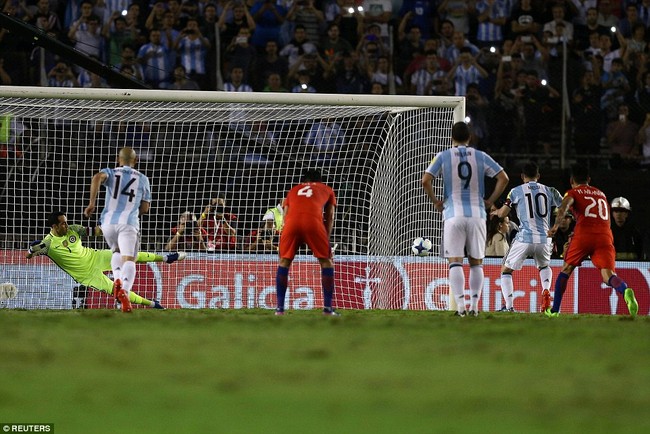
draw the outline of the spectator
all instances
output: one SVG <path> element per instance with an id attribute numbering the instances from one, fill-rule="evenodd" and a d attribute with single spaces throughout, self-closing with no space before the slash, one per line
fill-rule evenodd
<path id="1" fill-rule="evenodd" d="M 539 35 L 542 27 L 542 16 L 532 3 L 532 0 L 521 0 L 518 6 L 513 9 L 509 21 L 510 25 L 508 30 L 512 39 L 519 37 L 523 37 L 525 38 L 523 42 L 528 42 L 527 37 Z"/>
<path id="2" fill-rule="evenodd" d="M 167 48 L 161 42 L 161 30 L 155 29 L 150 31 L 149 36 L 150 42 L 141 46 L 138 52 L 137 61 L 143 65 L 144 73 L 144 81 L 153 88 L 168 88 L 171 68 L 170 61 L 170 54 Z"/>
<path id="3" fill-rule="evenodd" d="M 455 88 L 455 95 L 460 96 L 465 96 L 467 85 L 471 83 L 478 83 L 481 77 L 487 77 L 488 74 L 486 70 L 477 63 L 476 58 L 472 55 L 469 47 L 465 47 L 461 49 L 460 54 L 451 70 L 449 72 L 447 76 L 448 80 L 453 81 Z"/>
<path id="4" fill-rule="evenodd" d="M 452 41 L 453 35 L 455 31 L 455 27 L 452 21 L 446 19 L 441 22 L 440 27 L 440 31 L 438 35 L 441 41 L 441 49 L 444 51 L 452 45 Z"/>
<path id="5" fill-rule="evenodd" d="M 623 58 L 625 51 L 622 47 L 615 50 L 611 50 L 612 46 L 612 41 L 609 35 L 601 35 L 600 40 L 600 45 L 601 55 L 603 59 L 603 63 L 602 72 L 610 73 L 611 69 L 611 66 L 614 59 L 619 58 Z"/>
<path id="6" fill-rule="evenodd" d="M 466 115 L 470 120 L 473 132 L 470 144 L 473 148 L 486 150 L 489 146 L 489 130 L 487 122 L 489 105 L 487 100 L 480 92 L 478 84 L 474 83 L 467 84 L 466 95 Z"/>
<path id="7" fill-rule="evenodd" d="M 296 74 L 296 78 L 297 84 L 291 88 L 291 93 L 316 93 L 317 91 L 315 87 L 311 85 L 311 77 L 309 73 L 305 70 L 299 70 Z"/>
<path id="8" fill-rule="evenodd" d="M 435 2 L 430 0 L 404 0 L 398 14 L 401 20 L 407 19 L 406 27 L 413 25 L 419 27 L 421 30 L 423 39 L 428 39 L 432 37 L 431 31 L 435 28 L 436 17 Z"/>
<path id="9" fill-rule="evenodd" d="M 470 19 L 475 13 L 475 1 L 459 0 L 444 0 L 439 2 L 439 5 L 437 9 L 438 16 L 442 19 L 452 22 L 455 30 L 460 32 L 464 35 L 467 35 L 470 31 Z M 406 10 L 407 4 L 418 4 L 414 1 L 406 2 L 405 0 L 401 10 Z M 424 19 L 420 18 L 419 25 L 427 24 Z M 420 15 L 425 15 L 426 8 L 419 7 L 423 11 Z M 413 10 L 414 14 L 418 12 Z"/>
<path id="10" fill-rule="evenodd" d="M 488 124 L 490 129 L 489 132 L 491 139 L 491 148 L 513 154 L 519 149 L 521 133 L 523 123 L 520 113 L 523 112 L 521 100 L 521 90 L 516 87 L 513 72 L 504 72 L 504 64 L 512 61 L 507 59 L 503 59 L 497 71 L 497 77 L 495 85 L 494 97 L 489 103 L 489 112 Z M 512 163 L 512 156 L 510 156 L 507 162 Z"/>
<path id="11" fill-rule="evenodd" d="M 598 12 L 597 8 L 593 7 L 587 10 L 585 24 L 579 24 L 574 27 L 574 46 L 577 51 L 585 51 L 590 44 L 590 39 L 592 34 L 595 33 L 601 36 L 605 36 L 609 38 L 611 33 L 610 29 L 598 24 Z"/>
<path id="12" fill-rule="evenodd" d="M 235 228 L 231 225 L 238 218 L 233 214 L 226 212 L 226 200 L 222 197 L 214 197 L 205 208 L 197 222 L 198 228 L 206 230 L 208 234 L 206 241 L 208 251 L 215 251 L 234 250 L 237 246 L 237 234 Z"/>
<path id="13" fill-rule="evenodd" d="M 300 81 L 298 76 L 300 72 L 305 73 L 310 76 L 308 80 L 318 92 L 327 93 L 334 93 L 333 70 L 330 65 L 325 62 L 318 54 L 303 54 L 298 60 L 289 70 L 288 77 L 289 81 Z M 299 82 L 300 85 L 305 84 L 304 82 Z"/>
<path id="14" fill-rule="evenodd" d="M 642 23 L 638 23 L 633 26 L 632 31 L 632 36 L 629 38 L 625 38 L 619 37 L 618 39 L 622 49 L 624 49 L 624 58 L 626 59 L 635 53 L 642 53 L 646 52 L 647 45 L 646 38 L 646 28 Z M 621 33 L 617 32 L 617 36 Z"/>
<path id="15" fill-rule="evenodd" d="M 55 66 L 48 74 L 48 87 L 79 87 L 78 81 L 68 64 L 60 60 Z"/>
<path id="16" fill-rule="evenodd" d="M 645 120 L 643 124 L 640 128 L 637 136 L 637 140 L 641 148 L 641 167 L 647 170 L 650 166 L 650 111 L 646 115 Z"/>
<path id="17" fill-rule="evenodd" d="M 36 5 L 29 7 L 29 18 L 28 23 L 45 31 L 46 32 L 52 32 L 58 35 L 62 31 L 60 19 L 57 14 L 51 10 L 49 0 L 37 0 Z"/>
<path id="18" fill-rule="evenodd" d="M 230 79 L 224 83 L 224 91 L 235 92 L 253 92 L 252 87 L 248 84 L 244 82 L 244 71 L 242 67 L 238 66 L 234 66 L 230 72 Z"/>
<path id="19" fill-rule="evenodd" d="M 10 75 L 7 72 L 4 67 L 4 58 L 0 57 L 0 84 L 3 85 L 11 85 L 12 83 L 12 79 Z"/>
<path id="20" fill-rule="evenodd" d="M 343 57 L 342 67 L 337 70 L 335 79 L 336 83 L 336 93 L 349 94 L 360 94 L 365 92 L 367 85 L 366 81 L 358 66 L 351 54 L 345 54 Z"/>
<path id="21" fill-rule="evenodd" d="M 625 38 L 631 38 L 632 36 L 634 25 L 639 24 L 645 27 L 645 24 L 640 20 L 637 8 L 637 6 L 633 4 L 628 4 L 625 8 L 625 17 L 619 20 L 619 24 L 617 30 Z"/>
<path id="22" fill-rule="evenodd" d="M 424 64 L 421 68 L 414 72 L 410 79 L 410 93 L 417 95 L 449 95 L 451 88 L 450 83 L 445 72 L 439 69 L 436 54 L 432 51 L 426 52 L 426 60 Z"/>
<path id="23" fill-rule="evenodd" d="M 600 84 L 596 79 L 593 71 L 585 71 L 582 75 L 579 88 L 575 89 L 571 97 L 571 111 L 573 127 L 573 141 L 575 148 L 575 153 L 579 155 L 581 159 L 585 159 L 589 162 L 595 162 L 595 158 L 600 152 L 600 141 L 602 133 L 600 128 L 595 127 L 594 120 L 601 118 L 600 109 L 600 101 L 602 92 Z"/>
<path id="24" fill-rule="evenodd" d="M 606 133 L 606 139 L 609 150 L 611 154 L 610 165 L 612 169 L 636 167 L 639 155 L 637 141 L 637 135 L 640 129 L 639 125 L 629 120 L 629 108 L 627 104 L 623 103 L 618 105 L 618 119 L 612 121 L 607 124 Z"/>
<path id="25" fill-rule="evenodd" d="M 172 12 L 166 11 L 163 16 L 162 24 L 160 28 L 161 36 L 161 42 L 168 50 L 174 56 L 173 61 L 175 65 L 176 57 L 176 53 L 174 50 L 174 42 L 178 39 L 180 35 L 180 31 L 174 28 L 174 16 Z"/>
<path id="26" fill-rule="evenodd" d="M 339 14 L 336 18 L 335 22 L 339 25 L 341 37 L 349 42 L 354 47 L 356 47 L 364 32 L 363 9 L 359 10 L 359 8 L 356 4 L 355 0 L 342 0 Z"/>
<path id="27" fill-rule="evenodd" d="M 308 39 L 304 25 L 296 25 L 293 33 L 293 37 L 289 43 L 283 47 L 279 54 L 287 59 L 289 68 L 291 68 L 299 59 L 304 54 L 314 54 L 318 52 L 316 45 Z"/>
<path id="28" fill-rule="evenodd" d="M 363 0 L 362 5 L 364 13 L 363 19 L 367 29 L 372 24 L 379 26 L 380 32 L 379 36 L 382 40 L 382 43 L 387 45 L 389 35 L 388 30 L 388 26 L 392 16 L 392 9 L 393 5 L 391 0 Z"/>
<path id="29" fill-rule="evenodd" d="M 241 67 L 244 72 L 244 81 L 249 82 L 251 81 L 251 75 L 255 67 L 257 51 L 250 43 L 250 29 L 243 27 L 239 29 L 239 34 L 231 41 L 226 50 L 225 57 L 224 67 L 226 71 L 234 67 Z"/>
<path id="30" fill-rule="evenodd" d="M 345 145 L 345 133 L 340 124 L 333 119 L 328 118 L 313 124 L 306 136 L 304 143 L 311 148 L 311 160 L 318 163 L 319 167 L 322 165 L 333 165 L 335 164 Z"/>
<path id="31" fill-rule="evenodd" d="M 522 100 L 524 111 L 524 119 L 525 123 L 524 136 L 525 145 L 529 152 L 538 152 L 540 143 L 544 154 L 548 159 L 550 156 L 550 139 L 551 119 L 554 103 L 560 96 L 559 92 L 547 84 L 543 85 L 535 70 L 527 71 L 526 87 L 522 90 Z"/>
<path id="32" fill-rule="evenodd" d="M 207 251 L 208 247 L 206 241 L 208 234 L 205 229 L 197 226 L 197 219 L 195 215 L 189 211 L 184 211 L 179 217 L 178 224 L 171 229 L 172 235 L 168 240 L 164 248 L 165 251 L 175 251 L 180 248 L 185 251 Z"/>
<path id="33" fill-rule="evenodd" d="M 485 256 L 499 257 L 502 258 L 508 253 L 509 245 L 506 236 L 509 225 L 509 216 L 498 218 L 500 217 L 494 217 L 488 219 L 487 226 Z"/>
<path id="34" fill-rule="evenodd" d="M 245 3 L 229 1 L 225 6 L 221 14 L 217 23 L 220 33 L 221 43 L 224 50 L 229 43 L 234 39 L 239 32 L 240 28 L 245 27 L 249 29 L 252 34 L 257 26 L 253 18 L 250 14 Z"/>
<path id="35" fill-rule="evenodd" d="M 253 76 L 255 83 L 254 89 L 258 91 L 262 90 L 266 84 L 263 79 L 271 74 L 278 74 L 282 79 L 282 84 L 286 85 L 285 81 L 288 74 L 288 63 L 287 59 L 278 55 L 278 41 L 270 40 L 266 42 L 264 55 L 258 57 L 255 66 L 255 72 Z"/>
<path id="36" fill-rule="evenodd" d="M 392 73 L 391 66 L 388 57 L 384 56 L 380 56 L 377 60 L 375 69 L 368 69 L 368 78 L 371 83 L 377 83 L 388 88 L 391 87 L 396 87 L 401 88 L 403 83 L 400 77 Z"/>
<path id="37" fill-rule="evenodd" d="M 643 258 L 643 237 L 640 231 L 634 224 L 629 221 L 631 210 L 630 202 L 625 197 L 615 197 L 611 203 L 612 217 L 611 228 L 614 239 L 614 245 L 616 252 L 616 260 L 639 260 Z"/>
<path id="38" fill-rule="evenodd" d="M 116 65 L 120 63 L 121 52 L 124 45 L 129 45 L 134 46 L 137 38 L 137 31 L 134 26 L 128 27 L 125 18 L 118 13 L 120 12 L 114 12 L 115 16 L 112 21 L 112 27 L 110 22 L 104 25 L 104 33 L 108 35 L 108 60 L 109 65 Z"/>
<path id="39" fill-rule="evenodd" d="M 343 53 L 354 51 L 354 47 L 345 39 L 340 36 L 340 32 L 339 25 L 333 22 L 328 25 L 327 31 L 327 35 L 321 42 L 319 46 L 321 55 L 328 64 L 333 67 L 339 62 L 341 61 Z"/>
<path id="40" fill-rule="evenodd" d="M 264 48 L 269 41 L 279 41 L 281 34 L 281 27 L 287 17 L 287 9 L 283 6 L 272 0 L 256 0 L 250 10 L 250 14 L 256 23 L 256 27 L 251 40 L 252 45 L 258 48 Z"/>
<path id="41" fill-rule="evenodd" d="M 162 27 L 165 11 L 166 13 L 165 5 L 163 2 L 159 1 L 153 5 L 149 14 L 146 20 L 145 25 L 146 30 L 149 31 L 156 29 L 160 29 Z"/>
<path id="42" fill-rule="evenodd" d="M 567 4 L 571 10 L 572 9 L 575 14 L 571 22 L 574 24 L 574 30 L 579 26 L 585 25 L 587 21 L 587 17 L 589 13 L 589 9 L 593 9 L 596 10 L 596 20 L 597 18 L 597 6 L 598 0 L 572 0 Z"/>
<path id="43" fill-rule="evenodd" d="M 500 47 L 504 40 L 504 30 L 506 22 L 509 17 L 509 8 L 507 0 L 478 0 L 476 3 L 476 12 L 478 23 L 476 38 L 478 48 Z"/>
<path id="44" fill-rule="evenodd" d="M 99 18 L 95 14 L 88 17 L 83 17 L 76 21 L 71 27 L 68 33 L 69 39 L 74 42 L 75 49 L 89 56 L 93 56 L 102 60 L 103 58 L 105 47 L 104 35 L 102 35 L 102 29 Z"/>
<path id="45" fill-rule="evenodd" d="M 169 89 L 176 90 L 200 90 L 199 86 L 195 81 L 188 78 L 185 69 L 182 65 L 178 65 L 174 70 L 173 75 L 174 80 Z"/>
<path id="46" fill-rule="evenodd" d="M 325 18 L 323 12 L 317 9 L 314 4 L 314 0 L 295 0 L 285 16 L 287 20 L 294 23 L 295 27 L 302 26 L 305 30 L 306 39 L 317 46 L 325 25 Z"/>
<path id="47" fill-rule="evenodd" d="M 268 92 L 289 92 L 283 85 L 281 76 L 278 73 L 272 72 L 268 74 L 267 83 L 261 91 Z"/>
<path id="48" fill-rule="evenodd" d="M 471 55 L 476 57 L 480 52 L 479 48 L 466 39 L 465 35 L 459 31 L 454 31 L 451 39 L 452 43 L 444 52 L 444 58 L 452 65 L 456 62 L 460 55 L 461 49 L 465 48 L 469 48 Z"/>
<path id="49" fill-rule="evenodd" d="M 573 39 L 574 29 L 573 24 L 565 19 L 565 10 L 563 6 L 557 4 L 552 6 L 552 14 L 553 18 L 551 21 L 544 23 L 543 30 L 544 33 L 548 32 L 552 38 L 557 38 L 556 42 L 566 40 L 569 44 Z"/>
<path id="50" fill-rule="evenodd" d="M 525 40 L 529 42 L 522 41 L 523 37 L 519 37 L 513 45 L 513 49 L 521 52 L 521 68 L 525 70 L 535 70 L 539 78 L 542 79 L 548 80 L 548 68 L 549 52 L 547 48 L 539 42 L 536 36 L 530 36 Z"/>
<path id="51" fill-rule="evenodd" d="M 134 78 L 138 80 L 143 81 L 144 77 L 144 72 L 141 66 L 136 63 L 136 58 L 134 46 L 128 45 L 123 45 L 120 58 L 120 62 L 113 67 L 118 71 L 124 71 L 125 67 L 130 70 L 129 74 L 131 74 Z"/>
<path id="52" fill-rule="evenodd" d="M 598 8 L 598 23 L 608 28 L 614 27 L 618 27 L 619 17 L 613 12 L 615 7 L 611 4 L 612 0 L 599 0 L 597 8 Z"/>
<path id="53" fill-rule="evenodd" d="M 210 47 L 210 43 L 208 39 L 202 35 L 196 19 L 191 18 L 187 20 L 187 25 L 181 32 L 179 36 L 176 40 L 174 46 L 179 55 L 179 61 L 185 68 L 189 77 L 198 83 L 201 89 L 206 90 L 206 83 L 207 70 L 205 62 L 206 52 Z"/>
<path id="54" fill-rule="evenodd" d="M 571 239 L 575 225 L 575 221 L 571 212 L 567 211 L 562 219 L 556 222 L 558 225 L 558 229 L 552 238 L 553 244 L 551 259 L 563 259 L 567 246 Z M 557 208 L 553 213 L 557 215 Z"/>
<path id="55" fill-rule="evenodd" d="M 422 41 L 421 29 L 417 26 L 413 25 L 406 31 L 405 30 L 406 16 L 400 23 L 398 34 L 399 42 L 398 53 L 395 60 L 395 64 L 396 70 L 399 75 L 403 75 L 409 64 L 416 58 L 424 53 L 424 45 Z"/>
<path id="56" fill-rule="evenodd" d="M 638 6 L 638 14 L 640 19 L 644 24 L 646 27 L 650 27 L 650 0 L 642 0 Z"/>
<path id="57" fill-rule="evenodd" d="M 630 84 L 624 72 L 624 64 L 622 59 L 617 58 L 612 60 L 611 69 L 609 72 L 604 72 L 601 76 L 601 85 L 603 89 L 603 95 L 601 99 L 601 110 L 605 113 L 607 121 L 611 121 L 617 118 L 619 114 L 619 105 L 623 103 L 626 95 L 630 90 Z"/>

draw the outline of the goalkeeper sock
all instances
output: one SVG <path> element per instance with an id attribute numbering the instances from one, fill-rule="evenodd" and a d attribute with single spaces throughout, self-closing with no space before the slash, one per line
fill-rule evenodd
<path id="1" fill-rule="evenodd" d="M 551 307 L 551 312 L 559 312 L 563 295 L 566 289 L 567 283 L 568 283 L 569 275 L 563 272 L 560 272 L 556 280 L 555 285 L 553 304 L 552 309 Z"/>
<path id="2" fill-rule="evenodd" d="M 148 252 L 138 252 L 136 259 L 137 264 L 138 263 L 159 262 L 163 262 L 165 256 L 157 254 Z"/>
<path id="3" fill-rule="evenodd" d="M 324 302 L 324 307 L 332 307 L 332 301 L 334 289 L 334 268 L 323 268 L 322 271 L 322 278 L 321 276 Z"/>
<path id="4" fill-rule="evenodd" d="M 278 266 L 276 277 L 276 283 L 277 305 L 278 309 L 284 310 L 285 303 L 285 299 L 288 283 L 288 278 L 289 268 L 280 266 Z"/>
<path id="5" fill-rule="evenodd" d="M 511 274 L 501 274 L 501 289 L 504 300 L 505 306 L 508 310 L 513 307 L 513 292 L 514 292 L 512 276 Z"/>
<path id="6" fill-rule="evenodd" d="M 131 261 L 125 261 L 122 267 L 122 279 L 123 289 L 128 293 L 133 286 L 136 274 L 136 267 L 135 262 Z"/>
<path id="7" fill-rule="evenodd" d="M 146 306 L 150 306 L 154 303 L 153 302 L 145 298 L 144 298 L 133 291 L 129 291 L 129 300 L 133 303 Z"/>
<path id="8" fill-rule="evenodd" d="M 540 269 L 539 272 L 542 289 L 543 290 L 550 290 L 553 274 L 553 272 L 550 266 L 546 266 L 546 267 Z"/>
<path id="9" fill-rule="evenodd" d="M 608 285 L 612 287 L 618 292 L 622 294 L 624 294 L 628 286 L 627 285 L 621 278 L 616 275 L 612 275 L 609 279 L 608 281 Z"/>
<path id="10" fill-rule="evenodd" d="M 465 277 L 461 263 L 449 263 L 449 282 L 452 293 L 456 301 L 457 305 L 457 311 L 462 314 L 466 309 L 464 291 Z"/>
<path id="11" fill-rule="evenodd" d="M 484 282 L 484 273 L 482 265 L 474 265 L 470 266 L 469 279 L 470 294 L 471 294 L 470 310 L 478 313 L 478 304 L 482 290 Z"/>
<path id="12" fill-rule="evenodd" d="M 113 276 L 113 280 L 121 279 L 122 277 L 122 267 L 123 263 L 121 253 L 117 252 L 112 253 L 111 261 L 111 265 Z"/>

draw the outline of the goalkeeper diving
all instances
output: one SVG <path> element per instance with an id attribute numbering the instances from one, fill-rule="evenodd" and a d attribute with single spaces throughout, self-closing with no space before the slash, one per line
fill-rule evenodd
<path id="1" fill-rule="evenodd" d="M 46 255 L 65 272 L 80 284 L 113 295 L 113 281 L 103 273 L 111 270 L 112 251 L 108 249 L 104 250 L 97 250 L 83 246 L 80 238 L 91 235 L 99 235 L 99 233 L 90 234 L 90 229 L 80 225 L 69 225 L 66 214 L 61 211 L 55 211 L 48 216 L 47 224 L 51 227 L 51 231 L 44 239 L 31 242 L 28 250 L 27 259 L 37 256 Z M 187 253 L 181 252 L 173 252 L 162 255 L 145 252 L 138 252 L 136 262 L 140 263 L 155 262 L 162 262 L 171 263 L 185 259 Z M 128 299 L 133 303 L 160 309 L 164 309 L 157 300 L 148 300 L 130 290 Z"/>

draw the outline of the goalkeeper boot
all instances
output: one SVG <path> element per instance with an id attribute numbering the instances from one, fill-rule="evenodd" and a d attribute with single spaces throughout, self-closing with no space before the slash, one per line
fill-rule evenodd
<path id="1" fill-rule="evenodd" d="M 635 296 L 634 292 L 632 288 L 627 288 L 624 293 L 624 299 L 627 305 L 629 312 L 632 317 L 636 316 L 638 312 L 638 303 L 635 297 Z"/>
<path id="2" fill-rule="evenodd" d="M 153 306 L 151 306 L 155 309 L 165 310 L 163 309 L 165 309 L 160 303 L 158 300 L 153 300 Z"/>
<path id="3" fill-rule="evenodd" d="M 175 253 L 171 253 L 164 255 L 164 262 L 170 264 L 177 261 L 181 261 L 185 259 L 188 253 L 184 252 L 173 252 Z"/>
<path id="4" fill-rule="evenodd" d="M 542 297 L 541 312 L 544 312 L 551 307 L 551 298 L 550 291 L 546 289 L 545 288 L 542 292 Z"/>
<path id="5" fill-rule="evenodd" d="M 330 316 L 341 316 L 341 314 L 337 312 L 334 308 L 330 307 L 326 307 L 324 308 L 323 309 L 323 315 Z"/>
<path id="6" fill-rule="evenodd" d="M 122 284 L 120 279 L 116 279 L 114 282 L 113 293 L 114 295 L 121 305 L 122 311 L 126 313 L 132 312 L 132 307 L 127 293 L 122 288 Z"/>

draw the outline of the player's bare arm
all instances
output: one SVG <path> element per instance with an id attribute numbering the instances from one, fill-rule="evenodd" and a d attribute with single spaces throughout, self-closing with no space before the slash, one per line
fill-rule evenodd
<path id="1" fill-rule="evenodd" d="M 139 215 L 143 215 L 148 213 L 150 209 L 150 203 L 145 201 L 142 201 L 139 208 Z"/>
<path id="2" fill-rule="evenodd" d="M 442 212 L 443 206 L 443 201 L 438 199 L 435 194 L 433 188 L 432 182 L 434 178 L 430 173 L 426 172 L 423 175 L 421 182 L 422 186 L 426 193 L 429 198 L 434 205 L 435 209 Z"/>
<path id="3" fill-rule="evenodd" d="M 105 181 L 108 177 L 107 173 L 99 172 L 93 176 L 91 183 L 89 203 L 88 204 L 84 211 L 84 215 L 88 218 L 93 214 L 96 206 L 96 200 L 100 187 Z"/>
<path id="4" fill-rule="evenodd" d="M 508 199 L 502 206 L 502 207 L 491 212 L 490 213 L 491 216 L 495 216 L 499 218 L 502 218 L 508 215 L 511 211 L 511 206 L 510 208 L 511 203 Z"/>
<path id="5" fill-rule="evenodd" d="M 553 237 L 557 231 L 559 227 L 559 223 L 565 216 L 569 208 L 573 205 L 574 201 L 573 197 L 566 195 L 563 199 L 561 204 L 558 208 L 557 213 L 554 224 L 547 233 L 548 237 Z"/>
<path id="6" fill-rule="evenodd" d="M 509 177 L 503 169 L 496 176 L 496 184 L 494 190 L 488 199 L 485 200 L 485 206 L 489 209 L 496 201 L 501 195 L 507 186 L 509 181 Z"/>

